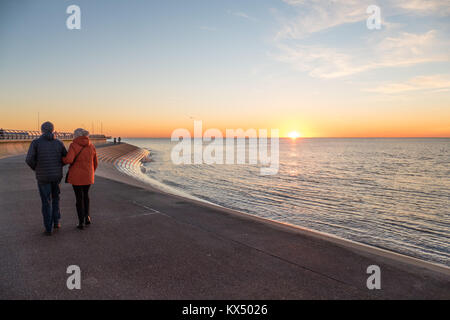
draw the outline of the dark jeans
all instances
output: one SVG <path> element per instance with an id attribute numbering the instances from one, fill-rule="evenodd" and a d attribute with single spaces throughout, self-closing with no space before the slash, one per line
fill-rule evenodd
<path id="1" fill-rule="evenodd" d="M 80 186 L 73 185 L 74 193 L 75 191 L 76 201 L 76 206 L 79 222 L 79 224 L 83 224 L 85 220 L 89 215 L 89 197 L 88 193 L 89 191 L 90 185 L 86 185 Z"/>
<path id="2" fill-rule="evenodd" d="M 53 225 L 58 224 L 60 217 L 59 198 L 60 190 L 59 186 L 59 182 L 44 183 L 38 182 L 38 186 L 42 204 L 42 212 L 44 223 L 45 228 L 47 232 L 51 232 L 53 228 Z"/>

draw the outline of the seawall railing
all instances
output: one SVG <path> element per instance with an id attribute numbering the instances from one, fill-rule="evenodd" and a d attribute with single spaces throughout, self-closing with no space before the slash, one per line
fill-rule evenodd
<path id="1" fill-rule="evenodd" d="M 22 130 L 0 129 L 0 140 L 32 140 L 38 138 L 41 134 L 41 132 L 37 131 Z M 73 133 L 63 132 L 55 132 L 55 138 L 62 140 L 73 140 Z M 91 134 L 89 137 L 92 139 L 108 139 L 108 137 L 102 134 L 98 135 L 99 134 Z"/>

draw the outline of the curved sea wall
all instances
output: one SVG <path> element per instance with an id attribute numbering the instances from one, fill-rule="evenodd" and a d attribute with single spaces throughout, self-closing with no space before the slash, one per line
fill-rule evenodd
<path id="1" fill-rule="evenodd" d="M 124 173 L 130 175 L 134 177 L 139 178 L 142 173 L 143 168 L 141 164 L 149 160 L 150 151 L 125 143 L 121 143 L 116 145 L 110 145 L 103 147 L 97 148 L 97 153 L 99 161 L 113 165 L 115 168 Z"/>
<path id="2" fill-rule="evenodd" d="M 0 158 L 23 154 L 26 154 L 28 150 L 32 140 L 0 140 Z M 106 138 L 104 139 L 91 139 L 92 143 L 95 145 L 103 144 L 106 143 Z M 65 145 L 67 149 L 72 141 L 72 139 L 68 140 L 61 140 Z"/>
<path id="3" fill-rule="evenodd" d="M 136 146 L 125 143 L 114 145 L 107 145 L 97 148 L 97 153 L 99 161 L 106 166 L 111 166 L 119 172 L 135 180 L 142 182 L 146 185 L 154 188 L 160 191 L 174 195 L 180 196 L 184 198 L 199 201 L 203 203 L 209 203 L 208 201 L 198 198 L 180 190 L 174 188 L 158 181 L 147 174 L 145 163 L 151 162 L 149 150 L 143 149 Z"/>

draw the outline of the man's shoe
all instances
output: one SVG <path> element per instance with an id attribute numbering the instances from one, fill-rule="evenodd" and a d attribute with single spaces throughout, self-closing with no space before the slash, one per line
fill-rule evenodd
<path id="1" fill-rule="evenodd" d="M 52 234 L 52 232 L 44 231 L 44 235 L 49 236 L 53 235 Z"/>
<path id="2" fill-rule="evenodd" d="M 78 229 L 83 230 L 84 228 L 85 227 L 81 224 L 80 223 L 77 227 Z"/>

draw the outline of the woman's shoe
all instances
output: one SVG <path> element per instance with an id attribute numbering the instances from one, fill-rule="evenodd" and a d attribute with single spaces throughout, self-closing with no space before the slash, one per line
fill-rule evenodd
<path id="1" fill-rule="evenodd" d="M 91 220 L 90 216 L 87 216 L 85 219 L 85 224 L 86 226 L 91 224 Z"/>

